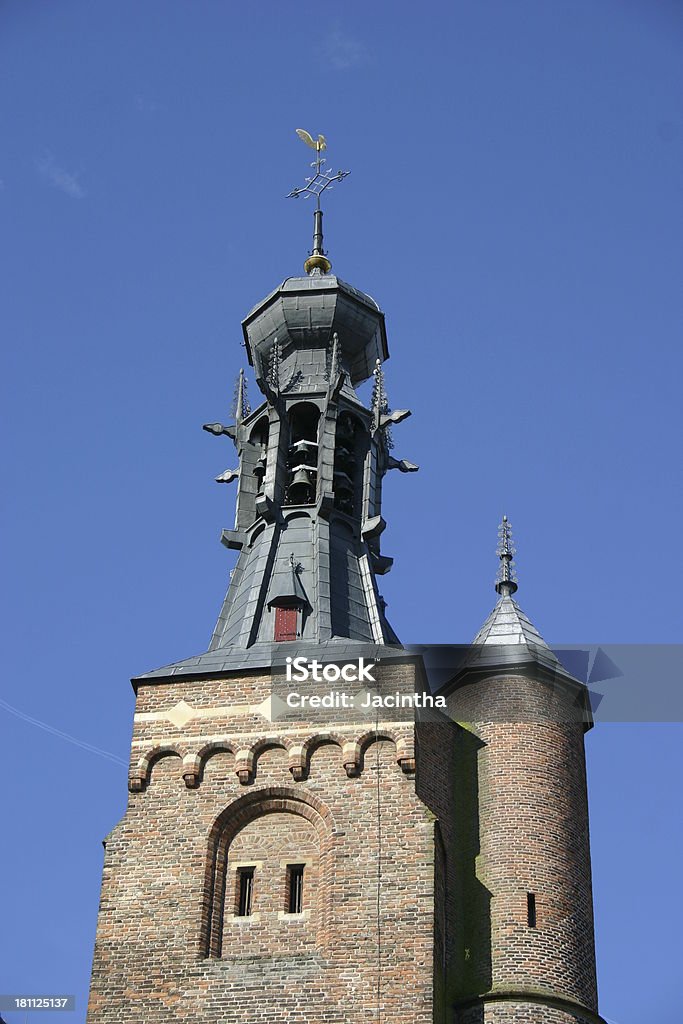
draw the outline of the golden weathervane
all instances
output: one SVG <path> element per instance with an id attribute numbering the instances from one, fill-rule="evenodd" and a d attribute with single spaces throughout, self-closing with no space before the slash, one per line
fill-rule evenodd
<path id="1" fill-rule="evenodd" d="M 330 270 L 331 264 L 323 250 L 322 215 L 320 200 L 321 195 L 336 182 L 342 181 L 350 172 L 341 170 L 334 172 L 324 169 L 325 159 L 320 155 L 327 147 L 325 136 L 319 134 L 317 139 L 304 129 L 296 129 L 296 133 L 303 142 L 316 152 L 316 160 L 310 164 L 316 173 L 305 179 L 305 186 L 295 188 L 288 194 L 288 198 L 294 198 L 314 196 L 316 200 L 316 208 L 314 214 L 314 226 L 313 249 L 304 265 L 307 273 L 317 272 L 326 273 Z"/>

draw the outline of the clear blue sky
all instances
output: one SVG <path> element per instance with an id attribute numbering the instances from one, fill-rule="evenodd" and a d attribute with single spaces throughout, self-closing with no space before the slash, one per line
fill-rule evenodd
<path id="1" fill-rule="evenodd" d="M 392 353 L 386 372 L 393 406 L 411 406 L 415 416 L 395 431 L 397 454 L 422 464 L 418 476 L 392 475 L 386 486 L 384 551 L 397 559 L 383 586 L 393 624 L 406 641 L 467 642 L 493 606 L 496 524 L 504 511 L 513 520 L 519 552 L 520 603 L 550 642 L 681 642 L 681 359 L 683 232 L 683 9 L 672 0 L 474 0 L 324 4 L 60 0 L 5 0 L 0 7 L 0 226 L 3 343 L 3 701 L 127 763 L 133 703 L 128 677 L 205 649 L 233 563 L 217 537 L 232 521 L 234 492 L 211 482 L 232 460 L 230 447 L 202 433 L 201 423 L 228 417 L 235 373 L 244 362 L 239 321 L 258 299 L 300 268 L 309 246 L 309 205 L 282 198 L 302 178 L 309 154 L 293 134 L 299 126 L 328 135 L 330 164 L 353 169 L 327 203 L 326 242 L 338 275 L 374 295 L 386 311 Z M 3 758 L 0 989 L 75 991 L 84 1017 L 105 837 L 126 807 L 126 768 L 0 709 Z M 601 724 L 588 737 L 598 961 L 603 1014 L 614 1024 L 679 1024 L 681 1017 L 681 726 Z"/>

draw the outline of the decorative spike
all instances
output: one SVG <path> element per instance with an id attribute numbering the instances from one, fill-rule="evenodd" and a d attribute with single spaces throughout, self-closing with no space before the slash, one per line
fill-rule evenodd
<path id="1" fill-rule="evenodd" d="M 250 414 L 251 410 L 247 392 L 247 383 L 244 370 L 240 369 L 238 377 L 235 384 L 234 401 L 234 415 L 236 423 L 239 424 Z"/>
<path id="2" fill-rule="evenodd" d="M 268 381 L 273 391 L 279 391 L 279 382 L 281 355 L 281 347 L 278 339 L 276 335 L 270 355 L 270 360 L 268 376 Z"/>
<path id="3" fill-rule="evenodd" d="M 373 432 L 381 428 L 383 432 L 385 445 L 387 450 L 393 449 L 394 445 L 389 426 L 390 421 L 388 417 L 390 410 L 385 385 L 384 375 L 381 363 L 378 357 L 373 374 L 374 380 L 371 403 L 373 418 Z"/>
<path id="4" fill-rule="evenodd" d="M 331 384 L 335 384 L 340 371 L 339 352 L 339 340 L 338 335 L 335 331 L 333 335 L 331 355 L 329 379 Z"/>
<path id="5" fill-rule="evenodd" d="M 380 359 L 377 357 L 373 375 L 374 379 L 371 400 L 371 406 L 373 414 L 373 430 L 378 429 L 382 413 L 386 412 L 385 407 L 387 403 L 386 398 L 383 372 Z"/>
<path id="6" fill-rule="evenodd" d="M 512 596 L 518 589 L 513 559 L 515 554 L 515 550 L 512 539 L 511 524 L 504 515 L 498 530 L 499 541 L 497 551 L 500 562 L 495 588 L 501 596 Z"/>

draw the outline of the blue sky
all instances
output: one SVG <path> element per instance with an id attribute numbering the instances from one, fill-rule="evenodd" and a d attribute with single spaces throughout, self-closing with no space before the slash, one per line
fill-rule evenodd
<path id="1" fill-rule="evenodd" d="M 3 300 L 3 620 L 6 630 L 2 701 L 120 760 L 108 760 L 0 707 L 4 759 L 1 990 L 75 991 L 83 1020 L 99 893 L 102 839 L 123 812 L 132 709 L 129 676 L 205 649 L 233 563 L 217 537 L 232 521 L 234 493 L 211 482 L 232 459 L 228 447 L 202 433 L 202 422 L 228 417 L 235 375 L 244 361 L 239 321 L 257 300 L 301 267 L 311 241 L 309 205 L 282 197 L 306 174 L 308 153 L 293 133 L 297 126 L 328 136 L 330 164 L 353 170 L 327 202 L 326 242 L 336 273 L 376 297 L 387 313 L 391 358 L 386 368 L 391 404 L 413 408 L 413 418 L 394 430 L 398 454 L 422 465 L 418 476 L 391 475 L 386 486 L 384 550 L 397 560 L 383 587 L 393 625 L 407 642 L 467 642 L 493 606 L 497 522 L 507 512 L 519 547 L 520 603 L 550 643 L 681 642 L 681 277 L 683 246 L 681 6 L 666 0 L 496 0 L 306 6 L 170 1 L 6 0 L 0 7 L 0 199 Z M 601 1008 L 609 1022 L 680 1021 L 681 726 L 602 724 L 587 737 Z"/>

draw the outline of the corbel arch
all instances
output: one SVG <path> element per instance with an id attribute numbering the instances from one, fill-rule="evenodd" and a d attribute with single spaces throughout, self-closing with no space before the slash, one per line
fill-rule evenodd
<path id="1" fill-rule="evenodd" d="M 189 753 L 184 756 L 182 773 L 187 788 L 196 788 L 200 783 L 209 760 L 214 754 L 221 753 L 235 754 L 235 744 L 226 740 L 214 740 L 206 743 L 194 753 Z"/>
<path id="2" fill-rule="evenodd" d="M 169 745 L 158 745 L 149 749 L 141 755 L 137 762 L 131 769 L 129 776 L 129 789 L 133 792 L 138 792 L 143 790 L 150 784 L 151 772 L 153 765 L 162 758 L 172 756 L 182 760 L 183 754 L 176 747 Z"/>
<path id="3" fill-rule="evenodd" d="M 300 762 L 302 773 L 300 777 L 292 768 L 292 764 L 290 762 L 290 769 L 295 779 L 308 776 L 311 768 L 311 759 L 316 750 L 323 746 L 332 745 L 338 747 L 342 752 L 344 745 L 344 737 L 338 733 L 330 732 L 323 732 L 314 734 L 304 741 L 300 748 Z"/>

